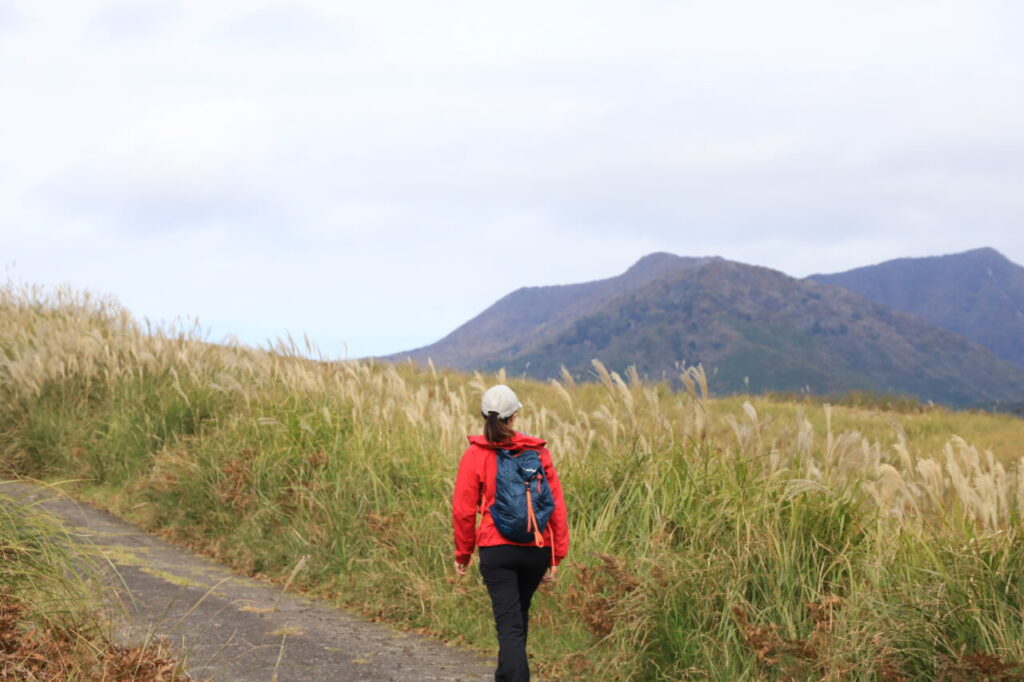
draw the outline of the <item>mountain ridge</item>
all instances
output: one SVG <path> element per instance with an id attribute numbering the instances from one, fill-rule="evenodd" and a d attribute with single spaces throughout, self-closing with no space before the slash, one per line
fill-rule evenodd
<path id="1" fill-rule="evenodd" d="M 986 347 L 1002 359 L 1020 367 L 1024 367 L 1024 267 L 1019 266 L 990 246 L 959 253 L 919 258 L 901 258 L 828 275 L 811 275 L 808 279 L 837 285 L 895 309 L 914 314 Z"/>
<path id="2" fill-rule="evenodd" d="M 684 257 L 664 252 L 657 252 L 645 256 L 620 275 L 582 283 L 519 288 L 508 294 L 437 342 L 420 348 L 385 356 L 385 360 L 411 359 L 418 362 L 426 362 L 428 358 L 436 363 L 460 369 L 473 369 L 480 359 L 499 352 L 513 353 L 543 334 L 556 332 L 576 317 L 594 309 L 619 294 L 650 282 L 672 271 L 697 267 L 721 258 L 717 257 Z"/>
<path id="3" fill-rule="evenodd" d="M 505 369 L 541 378 L 557 375 L 557 359 L 574 372 L 587 371 L 590 357 L 598 357 L 611 368 L 621 371 L 631 364 L 650 378 L 671 378 L 677 363 L 702 364 L 715 375 L 712 386 L 717 392 L 809 390 L 820 395 L 860 390 L 882 393 L 905 393 L 954 404 L 1018 399 L 1024 392 L 1024 372 L 1003 363 L 979 346 L 912 315 L 893 310 L 838 287 L 795 279 L 768 268 L 723 261 L 658 280 L 615 301 L 599 313 L 579 319 L 568 332 L 517 358 L 506 358 Z M 968 376 L 988 376 L 988 381 L 966 382 Z M 498 369 L 497 361 L 485 368 Z"/>
<path id="4" fill-rule="evenodd" d="M 918 315 L 891 307 L 814 275 L 800 280 L 771 269 L 717 258 L 688 258 L 657 252 L 644 257 L 619 276 L 578 284 L 523 288 L 512 292 L 435 344 L 385 358 L 427 361 L 464 370 L 496 370 L 500 368 L 542 379 L 558 376 L 562 365 L 585 378 L 595 357 L 619 372 L 632 365 L 649 378 L 675 380 L 680 363 L 701 364 L 713 375 L 712 388 L 719 392 L 806 391 L 829 394 L 860 390 L 882 393 L 902 393 L 955 405 L 1024 400 L 1024 370 L 999 359 L 985 348 Z M 979 250 L 970 257 L 1003 258 L 996 251 Z"/>

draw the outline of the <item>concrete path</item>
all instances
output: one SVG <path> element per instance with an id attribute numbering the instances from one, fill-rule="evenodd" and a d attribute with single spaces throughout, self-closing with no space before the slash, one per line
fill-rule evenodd
<path id="1" fill-rule="evenodd" d="M 20 482 L 0 481 L 0 494 L 38 503 L 62 519 L 84 543 L 93 544 L 117 570 L 111 577 L 127 607 L 126 621 L 118 632 L 129 641 L 141 641 L 148 632 L 166 636 L 187 656 L 188 669 L 193 678 L 219 681 L 393 681 L 404 682 L 493 680 L 493 662 L 420 636 L 393 631 L 314 600 L 283 594 L 282 589 L 235 574 L 218 564 L 154 536 L 107 513 L 68 498 L 53 489 Z"/>

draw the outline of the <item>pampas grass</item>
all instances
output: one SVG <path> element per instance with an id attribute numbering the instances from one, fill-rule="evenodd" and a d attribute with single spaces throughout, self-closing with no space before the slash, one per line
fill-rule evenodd
<path id="1" fill-rule="evenodd" d="M 1021 584 L 995 573 L 1017 559 L 1024 477 L 1019 451 L 1004 445 L 1019 440 L 1022 422 L 1011 417 L 954 413 L 935 408 L 908 415 L 739 395 L 715 400 L 704 367 L 680 367 L 679 390 L 642 380 L 634 369 L 622 376 L 594 360 L 594 382 L 575 382 L 567 372 L 547 383 L 367 361 L 327 361 L 308 343 L 287 339 L 264 349 L 206 342 L 198 329 L 141 325 L 109 298 L 9 287 L 0 290 L 0 445 L 6 470 L 25 475 L 74 477 L 88 481 L 79 492 L 245 571 L 294 582 L 294 586 L 360 609 L 367 615 L 489 649 L 494 637 L 484 590 L 449 575 L 451 545 L 448 511 L 452 482 L 466 434 L 480 432 L 476 403 L 487 385 L 511 381 L 526 405 L 516 426 L 548 439 L 565 486 L 573 534 L 573 551 L 559 583 L 538 598 L 531 637 L 541 670 L 554 679 L 921 679 L 970 674 L 984 664 L 1012 666 L 1022 659 Z M 289 572 L 305 556 L 302 573 Z"/>

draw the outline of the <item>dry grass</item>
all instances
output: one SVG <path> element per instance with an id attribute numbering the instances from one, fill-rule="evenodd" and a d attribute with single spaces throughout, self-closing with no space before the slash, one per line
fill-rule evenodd
<path id="1" fill-rule="evenodd" d="M 145 328 L 109 300 L 9 288 L 0 290 L 0 444 L 5 468 L 19 472 L 80 477 L 94 482 L 85 493 L 239 567 L 286 580 L 301 557 L 309 557 L 294 585 L 333 597 L 381 618 L 487 646 L 492 637 L 482 593 L 446 581 L 449 539 L 447 505 L 455 466 L 466 434 L 479 431 L 475 401 L 490 383 L 511 380 L 526 405 L 519 427 L 548 438 L 569 497 L 575 547 L 564 578 L 538 606 L 537 651 L 545 651 L 541 666 L 554 677 L 612 679 L 785 677 L 848 679 L 954 677 L 974 664 L 1011 671 L 1022 655 L 1022 585 L 997 576 L 995 566 L 1012 566 L 1017 559 L 1024 477 L 1019 446 L 1023 423 L 1014 417 L 955 413 L 936 408 L 904 413 L 748 397 L 713 399 L 702 367 L 680 368 L 681 393 L 612 372 L 595 360 L 593 383 L 576 383 L 568 376 L 545 383 L 374 363 L 313 361 L 314 348 L 289 340 L 267 349 L 205 343 L 194 330 Z"/>
<path id="2" fill-rule="evenodd" d="M 140 646 L 121 647 L 105 639 L 97 638 L 94 633 L 84 633 L 71 628 L 37 625 L 30 607 L 17 597 L 0 592 L 0 680 L 103 680 L 111 682 L 175 682 L 189 679 L 181 670 L 181 665 L 166 643 L 158 640 Z"/>
<path id="3" fill-rule="evenodd" d="M 98 581 L 99 569 L 56 518 L 39 508 L 0 494 L 0 680 L 132 680 L 160 682 L 187 679 L 182 672 L 183 663 L 162 640 L 153 640 L 137 646 L 126 647 L 115 644 L 108 633 L 110 608 L 103 597 L 111 597 Z"/>

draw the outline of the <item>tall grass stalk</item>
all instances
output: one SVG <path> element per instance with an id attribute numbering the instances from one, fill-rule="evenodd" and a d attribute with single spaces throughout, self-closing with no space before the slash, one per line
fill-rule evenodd
<path id="1" fill-rule="evenodd" d="M 104 605 L 97 601 L 94 577 L 99 574 L 94 561 L 82 551 L 63 525 L 54 517 L 35 505 L 27 504 L 4 493 L 4 484 L 0 481 L 0 590 L 15 596 L 30 608 L 44 626 L 53 626 L 59 623 L 86 630 L 99 622 L 91 615 Z"/>
<path id="2" fill-rule="evenodd" d="M 564 481 L 574 546 L 561 580 L 538 600 L 532 647 L 542 670 L 555 679 L 922 679 L 971 674 L 975 666 L 1011 666 L 1022 660 L 1021 582 L 998 572 L 1019 560 L 1024 471 L 1011 444 L 1019 441 L 1021 422 L 1010 417 L 955 414 L 938 409 L 896 415 L 856 408 L 817 406 L 751 396 L 713 399 L 703 367 L 680 367 L 681 392 L 613 372 L 595 360 L 595 381 L 514 382 L 525 403 L 518 426 L 548 439 Z M 494 645 L 485 592 L 477 585 L 452 579 L 448 506 L 454 473 L 466 434 L 480 432 L 475 404 L 486 385 L 509 379 L 363 361 L 328 362 L 290 339 L 266 349 L 204 343 L 198 330 L 141 326 L 112 301 L 70 292 L 7 288 L 0 291 L 0 446 L 7 471 L 36 476 L 73 476 L 91 482 L 80 491 L 245 571 L 266 574 L 360 609 L 368 615 L 488 649 Z"/>
<path id="3" fill-rule="evenodd" d="M 133 679 L 171 682 L 184 679 L 183 661 L 175 660 L 164 640 L 152 639 L 127 645 L 113 640 L 111 630 L 120 606 L 115 591 L 101 581 L 101 568 L 78 539 L 55 517 L 36 505 L 5 494 L 5 482 L 0 482 L 0 679 L 23 680 L 56 680 Z"/>

